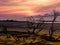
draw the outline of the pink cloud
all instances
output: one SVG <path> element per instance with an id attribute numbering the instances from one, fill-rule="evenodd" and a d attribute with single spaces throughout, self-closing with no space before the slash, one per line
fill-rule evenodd
<path id="1" fill-rule="evenodd" d="M 0 0 L 0 14 L 14 14 L 12 15 L 17 14 L 26 15 L 30 16 L 28 15 L 34 15 L 47 13 L 51 11 L 53 8 L 54 10 L 56 6 L 57 11 L 58 10 L 60 6 L 59 3 L 60 5 L 60 0 Z"/>

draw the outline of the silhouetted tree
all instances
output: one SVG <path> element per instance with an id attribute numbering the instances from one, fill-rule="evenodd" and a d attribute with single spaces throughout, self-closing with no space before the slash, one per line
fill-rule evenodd
<path id="1" fill-rule="evenodd" d="M 53 35 L 56 30 L 52 29 L 54 28 L 54 23 L 57 17 L 57 13 L 54 9 L 53 13 L 54 17 L 52 22 L 51 27 L 49 31 L 49 33 L 50 39 L 51 39 Z"/>
<path id="2" fill-rule="evenodd" d="M 29 29 L 33 29 L 33 31 L 31 33 L 34 34 L 39 33 L 43 28 L 42 27 L 43 23 L 44 25 L 44 20 L 42 16 L 41 16 L 39 20 L 38 18 L 38 22 L 34 17 L 30 16 L 32 17 L 28 17 L 27 20 L 27 26 Z M 35 30 L 38 29 L 39 29 L 39 31 L 37 30 L 37 32 L 35 33 Z M 30 33 L 29 31 L 28 32 Z"/>

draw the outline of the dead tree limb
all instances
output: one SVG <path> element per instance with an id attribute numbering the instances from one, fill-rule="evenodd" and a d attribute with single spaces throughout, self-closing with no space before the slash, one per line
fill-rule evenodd
<path id="1" fill-rule="evenodd" d="M 55 10 L 54 10 L 53 14 L 54 12 L 54 17 L 52 22 L 51 27 L 49 31 L 50 38 L 52 38 L 53 35 L 55 31 L 53 28 L 54 28 L 54 23 L 57 17 L 57 14 Z"/>

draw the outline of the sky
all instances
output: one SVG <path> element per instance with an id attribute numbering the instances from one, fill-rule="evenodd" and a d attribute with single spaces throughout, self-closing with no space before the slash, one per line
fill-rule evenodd
<path id="1" fill-rule="evenodd" d="M 6 15 L 11 16 L 9 15 L 13 16 L 17 15 L 18 16 L 29 16 L 40 15 L 41 14 L 42 15 L 46 13 L 48 13 L 54 10 L 56 10 L 60 11 L 60 0 L 0 0 L 0 16 L 4 15 L 2 16 L 4 17 Z M 1 18 L 0 17 L 0 19 L 1 19 Z"/>

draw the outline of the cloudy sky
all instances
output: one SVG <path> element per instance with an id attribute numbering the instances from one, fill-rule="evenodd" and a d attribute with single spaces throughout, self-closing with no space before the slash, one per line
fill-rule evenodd
<path id="1" fill-rule="evenodd" d="M 26 16 L 30 16 L 35 15 L 48 13 L 52 11 L 53 9 L 58 10 L 60 10 L 60 0 L 0 0 L 0 15 L 5 15 L 3 16 L 8 15 L 12 15 L 16 16 L 14 15 L 23 16 L 21 15 Z"/>

